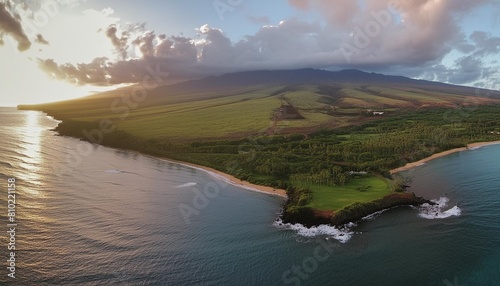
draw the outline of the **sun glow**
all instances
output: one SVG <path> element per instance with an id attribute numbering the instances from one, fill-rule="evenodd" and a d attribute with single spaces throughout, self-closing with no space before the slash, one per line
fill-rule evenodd
<path id="1" fill-rule="evenodd" d="M 27 170 L 30 171 L 17 174 L 17 177 L 24 181 L 28 182 L 35 185 L 41 184 L 40 166 L 42 166 L 43 162 L 41 152 L 41 134 L 43 130 L 39 123 L 39 119 L 40 113 L 35 111 L 26 111 L 25 125 L 18 132 L 23 135 L 22 142 L 19 146 L 22 150 L 20 150 L 26 157 L 21 164 L 23 170 Z M 26 188 L 26 192 L 34 196 L 40 196 L 40 192 L 34 189 Z"/>
<path id="2" fill-rule="evenodd" d="M 78 15 L 66 14 L 62 11 L 47 20 L 47 24 L 34 32 L 28 33 L 32 42 L 32 48 L 22 53 L 17 50 L 17 42 L 9 36 L 4 37 L 5 44 L 0 47 L 0 60 L 1 64 L 0 73 L 0 106 L 15 106 L 19 104 L 34 104 L 64 100 L 85 96 L 97 92 L 113 89 L 117 87 L 85 86 L 77 86 L 64 81 L 52 78 L 42 71 L 38 65 L 38 59 L 53 59 L 59 64 L 72 63 L 70 64 L 87 63 L 98 57 L 106 57 L 112 60 L 116 55 L 113 51 L 113 46 L 102 30 L 120 19 L 111 17 L 113 10 L 102 10 L 104 11 L 86 10 Z M 34 42 L 32 34 L 41 33 L 50 44 L 46 45 Z"/>
<path id="3" fill-rule="evenodd" d="M 38 173 L 38 167 L 41 163 L 40 144 L 40 138 L 42 130 L 42 127 L 39 126 L 39 112 L 33 111 L 27 111 L 26 114 L 25 126 L 23 129 L 24 133 L 23 144 L 20 146 L 25 149 L 23 153 L 29 157 L 29 167 L 34 174 Z"/>
<path id="4" fill-rule="evenodd" d="M 14 106 L 18 104 L 34 104 L 55 101 L 65 100 L 88 95 L 95 91 L 101 91 L 109 89 L 109 87 L 81 86 L 76 86 L 66 82 L 51 78 L 38 68 L 36 61 L 33 59 L 4 47 L 0 58 L 8 58 L 8 61 L 2 61 L 5 63 L 2 69 L 2 73 L 6 73 L 0 76 L 0 105 L 5 106 Z"/>

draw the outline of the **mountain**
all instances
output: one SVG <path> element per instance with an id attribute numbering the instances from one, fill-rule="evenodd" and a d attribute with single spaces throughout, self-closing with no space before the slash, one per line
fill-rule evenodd
<path id="1" fill-rule="evenodd" d="M 357 70 L 345 70 L 333 72 L 329 71 L 307 68 L 309 69 L 287 70 L 269 70 L 238 72 L 218 76 L 214 76 L 196 80 L 192 80 L 172 85 L 160 87 L 158 90 L 164 93 L 188 93 L 213 90 L 221 90 L 244 87 L 261 86 L 300 85 L 304 84 L 315 85 L 344 84 L 361 84 L 365 85 L 402 86 L 418 88 L 425 90 L 440 92 L 449 92 L 456 93 L 460 95 L 469 95 L 473 96 L 480 93 L 484 93 L 485 90 L 469 87 L 460 86 L 424 80 L 416 80 L 401 76 L 392 76 L 375 73 L 370 73 Z M 500 96 L 500 92 L 494 92 L 495 96 Z"/>
<path id="2" fill-rule="evenodd" d="M 430 81 L 413 79 L 401 76 L 392 76 L 375 73 L 370 73 L 352 69 L 333 72 L 329 71 L 308 68 L 295 70 L 269 70 L 238 72 L 188 81 L 170 85 L 163 85 L 147 91 L 147 102 L 141 102 L 143 106 L 147 106 L 204 100 L 216 97 L 228 96 L 276 87 L 285 87 L 296 90 L 304 86 L 333 87 L 337 89 L 345 88 L 359 90 L 366 93 L 379 93 L 371 91 L 369 87 L 376 87 L 394 90 L 409 91 L 426 95 L 431 93 L 449 95 L 453 97 L 460 96 L 466 96 L 500 98 L 500 91 L 496 91 L 448 84 Z M 145 89 L 139 84 L 89 96 L 81 99 L 107 102 L 111 99 L 130 93 L 135 89 Z"/>
<path id="3" fill-rule="evenodd" d="M 413 79 L 400 76 L 391 76 L 354 70 L 347 70 L 335 72 L 314 69 L 255 71 L 233 73 L 147 89 L 140 85 L 136 85 L 79 99 L 33 106 L 24 106 L 20 108 L 42 110 L 59 119 L 88 122 L 110 119 L 117 128 L 140 137 L 153 138 L 217 138 L 229 136 L 238 137 L 264 132 L 269 134 L 298 132 L 307 133 L 320 129 L 328 129 L 357 124 L 371 120 L 376 120 L 373 115 L 386 116 L 404 111 L 434 108 L 455 108 L 463 106 L 493 105 L 500 104 L 500 92 Z"/>

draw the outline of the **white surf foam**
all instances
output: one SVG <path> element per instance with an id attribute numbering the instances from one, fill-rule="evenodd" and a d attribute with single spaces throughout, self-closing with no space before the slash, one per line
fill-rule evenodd
<path id="1" fill-rule="evenodd" d="M 197 183 L 193 182 L 187 182 L 189 183 L 185 183 L 174 187 L 175 188 L 183 188 L 197 185 Z"/>
<path id="2" fill-rule="evenodd" d="M 357 225 L 353 223 L 350 223 L 344 227 L 340 229 L 329 225 L 321 225 L 308 228 L 301 224 L 297 223 L 298 224 L 283 223 L 281 219 L 275 221 L 273 225 L 278 228 L 283 229 L 287 229 L 295 231 L 299 235 L 305 237 L 327 236 L 335 239 L 342 243 L 346 243 L 351 238 L 354 233 L 351 230 L 351 228 Z"/>
<path id="3" fill-rule="evenodd" d="M 369 215 L 366 216 L 361 219 L 363 220 L 372 220 L 376 218 L 386 211 L 390 209 L 383 209 L 385 210 L 378 211 Z"/>
<path id="4" fill-rule="evenodd" d="M 419 216 L 423 218 L 430 219 L 442 219 L 454 216 L 460 216 L 462 211 L 457 205 L 449 209 L 444 210 L 447 206 L 449 199 L 445 197 L 442 197 L 437 200 L 430 200 L 437 204 L 435 205 L 424 204 L 418 208 L 420 211 Z"/>

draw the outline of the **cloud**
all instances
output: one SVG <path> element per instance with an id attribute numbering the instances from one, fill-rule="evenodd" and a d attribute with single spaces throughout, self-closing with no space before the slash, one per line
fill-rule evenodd
<path id="1" fill-rule="evenodd" d="M 88 0 L 57 0 L 58 3 L 62 5 L 66 5 L 70 7 L 70 8 L 74 8 L 80 6 L 80 4 L 85 2 Z"/>
<path id="2" fill-rule="evenodd" d="M 428 62 L 444 56 L 452 50 L 463 38 L 459 22 L 462 16 L 476 7 L 492 1 L 482 0 L 404 0 L 395 0 L 391 1 L 381 0 L 359 1 L 323 0 L 288 0 L 292 6 L 302 10 L 317 10 L 324 18 L 329 31 L 344 36 L 343 44 L 350 49 L 343 49 L 348 54 L 353 56 L 347 60 L 359 63 L 387 63 L 398 62 L 406 64 Z"/>
<path id="3" fill-rule="evenodd" d="M 4 44 L 3 37 L 5 35 L 10 35 L 18 44 L 17 49 L 20 51 L 25 51 L 29 49 L 31 45 L 31 42 L 23 29 L 19 15 L 9 12 L 11 5 L 9 1 L 5 2 L 0 2 L 0 44 Z"/>
<path id="4" fill-rule="evenodd" d="M 160 65 L 163 71 L 168 72 L 172 77 L 187 78 L 200 77 L 209 75 L 249 69 L 278 68 L 289 68 L 296 63 L 288 59 L 309 49 L 307 42 L 313 40 L 302 34 L 316 31 L 320 27 L 316 24 L 307 23 L 296 20 L 282 21 L 278 26 L 264 26 L 255 36 L 249 36 L 240 42 L 234 43 L 219 29 L 204 25 L 198 29 L 199 37 L 194 39 L 180 36 L 173 36 L 169 37 L 163 34 L 158 35 L 153 31 L 144 31 L 140 33 L 127 31 L 127 37 L 117 37 L 117 27 L 111 26 L 105 31 L 106 35 L 111 41 L 115 49 L 123 54 L 128 51 L 127 57 L 122 56 L 120 60 L 114 61 L 104 58 L 98 58 L 90 63 L 73 64 L 67 63 L 58 63 L 53 59 L 38 59 L 38 65 L 52 77 L 80 85 L 87 84 L 105 85 L 112 84 L 138 82 L 147 73 L 146 68 Z M 132 58 L 134 48 L 140 51 Z M 296 43 L 299 37 L 301 44 Z M 128 45 L 133 48 L 127 49 Z"/>
<path id="5" fill-rule="evenodd" d="M 59 63 L 53 59 L 37 59 L 39 67 L 51 77 L 78 85 L 85 85 L 89 84 L 102 86 L 126 83 L 138 83 L 153 70 L 158 70 L 162 73 L 172 72 L 171 78 L 189 78 L 202 76 L 196 65 L 198 52 L 195 42 L 189 38 L 176 36 L 168 37 L 163 34 L 157 36 L 153 31 L 144 31 L 133 37 L 130 35 L 143 25 L 134 25 L 122 33 L 121 37 L 116 36 L 117 28 L 113 26 L 108 27 L 105 33 L 112 43 L 116 51 L 120 52 L 121 58 L 115 62 L 105 57 L 95 58 L 92 62 L 75 64 L 67 63 Z M 128 49 L 129 46 L 139 48 L 139 56 L 132 58 L 133 48 Z"/>
<path id="6" fill-rule="evenodd" d="M 472 55 L 469 55 L 458 58 L 451 67 L 440 64 L 427 67 L 424 73 L 421 74 L 424 79 L 446 82 L 454 84 L 470 84 L 481 80 L 485 80 L 491 77 L 495 77 L 498 70 L 498 68 L 487 66 L 485 64 L 482 60 Z"/>
<path id="7" fill-rule="evenodd" d="M 455 63 L 456 68 L 448 70 L 449 75 L 448 82 L 460 84 L 472 82 L 481 78 L 483 74 L 483 62 L 479 59 L 473 56 L 465 56 L 467 57 L 462 57 L 456 60 Z"/>
<path id="8" fill-rule="evenodd" d="M 496 37 L 489 35 L 485 32 L 481 31 L 476 31 L 471 34 L 470 38 L 475 45 L 477 50 L 473 53 L 477 56 L 483 56 L 492 54 L 496 54 L 500 53 L 500 37 Z"/>
<path id="9" fill-rule="evenodd" d="M 155 54 L 155 47 L 154 43 L 153 43 L 156 38 L 154 31 L 148 31 L 143 34 L 137 37 L 132 43 L 134 45 L 138 47 L 141 53 L 144 57 L 153 57 Z"/>
<path id="10" fill-rule="evenodd" d="M 107 82 L 106 65 L 107 58 L 96 58 L 91 63 L 74 65 L 70 64 L 58 65 L 53 59 L 39 60 L 38 61 L 40 68 L 53 77 L 62 80 L 81 85 L 88 84 L 98 84 L 103 85 Z"/>
<path id="11" fill-rule="evenodd" d="M 481 31 L 475 31 L 461 44 L 468 47 L 461 50 L 465 55 L 455 60 L 453 66 L 447 67 L 441 64 L 429 67 L 424 75 L 424 78 L 457 84 L 470 84 L 478 81 L 481 87 L 497 88 L 499 82 L 498 78 L 500 75 L 498 65 L 498 61 L 492 60 L 485 62 L 488 56 L 500 54 L 500 38 Z M 484 81 L 490 81 L 489 87 Z"/>
<path id="12" fill-rule="evenodd" d="M 464 16 L 475 8 L 492 1 L 482 0 L 393 0 L 389 6 L 386 0 L 357 1 L 321 0 L 289 0 L 290 5 L 301 11 L 316 11 L 323 17 L 322 21 L 306 21 L 293 17 L 283 20 L 277 25 L 270 25 L 268 19 L 255 19 L 266 23 L 254 34 L 245 36 L 242 40 L 234 42 L 220 29 L 206 25 L 197 28 L 197 37 L 169 36 L 146 29 L 145 24 L 129 26 L 114 24 L 102 31 L 111 42 L 120 59 L 98 58 L 90 63 L 74 64 L 58 63 L 53 59 L 39 60 L 39 65 L 52 76 L 77 84 L 93 84 L 104 85 L 137 82 L 145 75 L 148 67 L 159 66 L 173 77 L 192 78 L 237 71 L 265 69 L 289 69 L 310 67 L 331 69 L 354 68 L 392 73 L 396 69 L 405 75 L 462 84 L 477 81 L 483 77 L 496 75 L 495 64 L 482 58 L 500 53 L 500 38 L 480 31 L 467 35 L 458 24 Z M 450 66 L 443 64 L 443 60 L 453 50 L 461 56 Z"/>
<path id="13" fill-rule="evenodd" d="M 128 42 L 128 32 L 122 32 L 121 36 L 119 38 L 117 35 L 117 30 L 116 25 L 110 25 L 105 32 L 106 36 L 110 39 L 116 51 L 120 56 L 124 60 L 127 56 Z"/>
<path id="14" fill-rule="evenodd" d="M 35 42 L 41 44 L 45 45 L 49 45 L 49 43 L 41 34 L 37 34 L 36 37 Z"/>

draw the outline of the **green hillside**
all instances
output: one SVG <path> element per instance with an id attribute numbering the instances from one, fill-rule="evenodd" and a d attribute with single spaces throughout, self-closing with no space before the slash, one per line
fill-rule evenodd
<path id="1" fill-rule="evenodd" d="M 414 88 L 392 88 L 379 85 L 336 84 L 318 86 L 312 85 L 249 87 L 241 87 L 219 92 L 210 91 L 191 94 L 159 94 L 167 88 L 144 91 L 144 100 L 135 100 L 131 93 L 132 87 L 91 97 L 63 102 L 33 106 L 27 106 L 23 108 L 43 110 L 62 120 L 67 119 L 88 122 L 110 119 L 118 129 L 141 138 L 165 138 L 190 141 L 200 139 L 235 138 L 267 133 L 272 134 L 310 133 L 319 130 L 355 125 L 407 110 L 437 107 L 452 107 L 472 103 L 482 105 L 498 103 L 500 99 L 475 97 L 437 92 Z M 385 113 L 382 115 L 373 115 L 373 111 Z"/>
<path id="2" fill-rule="evenodd" d="M 269 80 L 265 83 L 251 85 L 247 82 L 225 86 L 223 81 L 195 82 L 144 90 L 140 97 L 133 95 L 141 86 L 135 86 L 75 100 L 32 106 L 21 106 L 19 108 L 41 110 L 63 121 L 57 128 L 58 133 L 92 141 L 83 131 L 95 131 L 103 134 L 98 144 L 134 150 L 211 167 L 257 184 L 287 189 L 289 200 L 284 212 L 294 218 L 311 216 L 311 210 L 336 211 L 355 203 L 367 203 L 399 190 L 403 182 L 390 176 L 388 170 L 448 149 L 464 146 L 473 142 L 500 140 L 496 132 L 500 131 L 500 97 L 498 93 L 391 77 L 386 81 L 384 76 L 368 74 L 366 83 L 357 81 L 342 83 L 323 79 L 316 83 L 283 84 Z M 112 128 L 111 133 L 102 128 Z"/>

